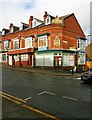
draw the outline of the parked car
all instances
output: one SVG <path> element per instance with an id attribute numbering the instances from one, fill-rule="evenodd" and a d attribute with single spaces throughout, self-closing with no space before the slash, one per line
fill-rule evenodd
<path id="1" fill-rule="evenodd" d="M 81 80 L 84 81 L 88 82 L 91 81 L 92 83 L 92 71 L 86 71 L 88 72 L 83 72 L 81 76 Z"/>

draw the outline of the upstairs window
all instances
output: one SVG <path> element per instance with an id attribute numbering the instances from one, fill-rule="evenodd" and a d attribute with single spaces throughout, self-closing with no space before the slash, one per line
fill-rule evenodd
<path id="1" fill-rule="evenodd" d="M 25 48 L 33 48 L 33 41 L 32 37 L 29 37 L 25 38 Z"/>
<path id="2" fill-rule="evenodd" d="M 83 50 L 85 50 L 86 45 L 86 41 L 84 40 L 78 40 L 78 49 Z"/>
<path id="3" fill-rule="evenodd" d="M 20 23 L 20 31 L 23 30 L 23 25 L 24 24 Z"/>
<path id="4" fill-rule="evenodd" d="M 38 38 L 38 46 L 41 47 L 47 46 L 48 42 L 47 44 L 48 40 L 47 42 L 47 36 L 42 36 Z"/>
<path id="5" fill-rule="evenodd" d="M 36 20 L 33 24 L 34 27 L 36 27 Z"/>
<path id="6" fill-rule="evenodd" d="M 46 25 L 50 24 L 51 23 L 51 19 L 50 16 L 47 16 L 46 21 Z"/>
<path id="7" fill-rule="evenodd" d="M 5 31 L 3 29 L 2 34 L 3 35 L 5 35 Z"/>
<path id="8" fill-rule="evenodd" d="M 32 22 L 32 28 L 36 27 L 38 24 L 37 20 L 34 18 L 34 20 Z"/>
<path id="9" fill-rule="evenodd" d="M 15 39 L 14 41 L 13 39 L 13 49 L 19 49 L 20 47 L 20 43 L 19 39 Z"/>
<path id="10" fill-rule="evenodd" d="M 7 41 L 4 41 L 4 49 L 7 49 L 5 50 L 9 49 L 9 43 L 11 42 Z"/>

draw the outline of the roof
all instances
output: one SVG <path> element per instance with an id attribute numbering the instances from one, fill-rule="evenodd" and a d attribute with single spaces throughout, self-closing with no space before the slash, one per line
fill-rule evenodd
<path id="1" fill-rule="evenodd" d="M 59 17 L 61 19 L 65 19 L 73 14 L 74 13 L 70 14 L 69 14 Z"/>
<path id="2" fill-rule="evenodd" d="M 39 20 L 41 19 L 34 18 L 36 21 L 41 22 L 45 22 L 41 20 Z"/>
<path id="3" fill-rule="evenodd" d="M 53 16 L 48 14 L 46 15 L 51 17 L 51 19 L 56 18 Z"/>
<path id="4" fill-rule="evenodd" d="M 15 26 L 13 26 L 14 30 L 14 32 L 18 31 L 19 29 L 19 27 Z"/>
<path id="5" fill-rule="evenodd" d="M 21 22 L 23 25 L 28 26 L 29 26 L 29 24 Z"/>

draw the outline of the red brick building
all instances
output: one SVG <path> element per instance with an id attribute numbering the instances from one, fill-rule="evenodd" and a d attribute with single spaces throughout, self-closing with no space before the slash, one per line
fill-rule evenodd
<path id="1" fill-rule="evenodd" d="M 5 63 L 11 65 L 12 65 L 12 59 L 15 58 L 15 62 L 16 66 L 21 66 L 26 67 L 24 66 L 37 67 L 41 67 L 58 68 L 63 69 L 68 67 L 73 67 L 76 65 L 85 65 L 85 49 L 86 45 L 84 32 L 83 32 L 81 27 L 78 22 L 74 14 L 69 14 L 64 16 L 58 17 L 59 16 L 54 17 L 45 12 L 45 13 L 43 17 L 43 21 L 33 17 L 34 16 L 30 16 L 29 23 L 30 24 L 26 24 L 22 22 L 20 27 L 15 26 L 11 23 L 9 27 L 9 30 L 5 29 L 2 30 L 2 42 L 3 40 L 2 47 L 2 57 L 3 63 Z"/>

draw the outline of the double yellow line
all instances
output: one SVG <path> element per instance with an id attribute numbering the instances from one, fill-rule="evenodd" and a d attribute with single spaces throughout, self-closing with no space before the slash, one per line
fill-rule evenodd
<path id="1" fill-rule="evenodd" d="M 0 90 L 0 96 L 1 96 L 6 99 L 19 105 L 20 105 L 25 108 L 40 114 L 46 117 L 52 118 L 54 120 L 60 120 L 60 119 L 52 115 L 47 113 L 34 108 L 30 106 L 26 105 L 26 101 L 11 95 L 4 92 L 1 92 Z"/>

